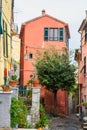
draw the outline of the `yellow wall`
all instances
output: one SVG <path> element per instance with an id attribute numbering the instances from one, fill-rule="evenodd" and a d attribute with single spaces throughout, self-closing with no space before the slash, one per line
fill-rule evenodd
<path id="1" fill-rule="evenodd" d="M 10 29 L 11 31 L 11 26 L 12 12 L 12 0 L 2 0 L 2 6 L 1 10 L 2 14 L 2 18 L 5 22 L 7 25 L 8 40 L 8 58 L 6 57 L 4 57 L 3 52 L 3 34 L 0 34 L 0 85 L 3 84 L 4 84 L 4 67 L 6 67 L 8 71 L 10 70 L 11 58 L 11 37 L 10 36 L 11 34 Z"/>
<path id="2" fill-rule="evenodd" d="M 13 59 L 18 63 L 20 63 L 20 42 L 19 35 L 14 35 L 16 36 L 12 36 L 12 59 Z"/>
<path id="3" fill-rule="evenodd" d="M 11 69 L 15 67 L 13 67 L 15 63 L 16 67 L 17 65 L 17 69 L 15 73 L 17 74 L 17 78 L 19 78 L 20 74 L 20 70 L 19 72 L 20 68 L 19 70 L 20 66 L 20 42 L 19 35 L 16 35 L 12 36 L 12 68 Z"/>

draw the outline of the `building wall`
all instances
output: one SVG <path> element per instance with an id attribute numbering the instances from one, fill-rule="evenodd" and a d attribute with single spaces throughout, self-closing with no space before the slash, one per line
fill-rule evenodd
<path id="1" fill-rule="evenodd" d="M 21 37 L 21 49 L 20 58 L 21 56 L 20 63 L 20 85 L 24 86 L 28 83 L 26 82 L 31 79 L 30 76 L 34 74 L 35 74 L 34 59 L 36 56 L 37 50 L 41 51 L 43 54 L 44 49 L 46 48 L 53 47 L 53 46 L 57 49 L 59 54 L 60 54 L 64 51 L 67 50 L 66 40 L 68 36 L 69 39 L 69 29 L 67 34 L 67 31 L 66 26 L 68 26 L 67 24 L 61 21 L 49 16 L 50 15 L 41 15 L 43 16 L 34 19 L 23 24 L 21 28 L 20 39 Z M 44 38 L 44 29 L 45 27 L 52 28 L 64 28 L 64 40 L 62 41 L 45 41 Z M 59 109 L 57 111 L 58 113 L 60 108 L 60 113 L 64 113 L 67 114 L 67 110 L 68 108 L 66 92 L 59 90 L 57 98 L 58 100 L 58 104 Z M 44 102 L 46 108 L 51 110 L 52 111 L 54 110 L 53 101 L 54 103 L 53 93 L 52 93 L 41 88 L 41 97 L 43 98 Z M 33 56 L 33 58 L 32 59 L 28 57 L 31 53 Z M 38 87 L 41 87 L 40 84 L 37 84 Z M 60 101 L 59 99 L 60 97 Z"/>
<path id="2" fill-rule="evenodd" d="M 79 91 L 79 102 L 83 102 L 81 101 L 87 102 L 87 33 L 86 35 L 87 31 L 87 21 L 85 20 L 87 20 L 87 16 L 86 15 L 86 19 L 83 20 L 83 21 L 80 27 L 79 31 L 81 35 L 81 39 L 80 50 L 80 58 L 78 60 L 78 77 Z M 85 69 L 86 67 L 86 71 Z"/>
<path id="3" fill-rule="evenodd" d="M 62 114 L 68 114 L 68 96 L 66 91 L 59 90 L 57 93 L 57 95 L 56 102 L 57 100 L 56 113 L 59 114 L 59 113 Z M 54 94 L 51 92 L 47 90 L 45 92 L 45 96 L 44 105 L 46 110 L 52 113 L 54 113 L 55 112 L 54 103 Z"/>
<path id="4" fill-rule="evenodd" d="M 20 71 L 20 39 L 18 34 L 13 36 L 12 37 L 12 48 L 11 52 L 12 58 L 12 64 L 11 69 L 13 72 L 14 66 L 15 64 L 17 68 L 16 72 L 18 79 L 20 75 L 19 73 Z"/>
<path id="5" fill-rule="evenodd" d="M 44 48 L 48 48 L 52 46 L 54 46 L 58 51 L 60 53 L 62 52 L 63 48 L 67 48 L 66 45 L 65 40 L 66 42 L 66 34 L 64 34 L 64 41 L 58 42 L 60 41 L 44 41 L 44 28 L 46 27 L 50 28 L 51 27 L 55 28 L 59 27 L 57 28 L 63 27 L 65 30 L 65 24 L 59 21 L 53 19 L 47 16 L 43 17 L 42 17 L 39 19 L 34 20 L 30 22 L 26 22 L 28 23 L 24 25 L 24 29 L 23 34 L 21 33 L 22 42 L 21 51 L 22 52 L 21 55 L 21 65 L 22 63 L 21 69 L 21 73 L 23 76 L 23 80 L 21 77 L 22 81 L 21 79 L 22 84 L 21 82 L 22 85 L 26 85 L 26 84 L 29 79 L 31 74 L 34 73 L 34 67 L 32 66 L 33 60 L 35 57 L 37 50 L 42 51 L 43 51 Z M 22 59 L 27 52 L 28 59 L 23 61 L 23 59 Z M 30 60 L 29 58 L 29 54 L 32 53 L 33 55 L 33 59 Z"/>
<path id="6" fill-rule="evenodd" d="M 1 10 L 2 18 L 2 24 L 4 19 L 5 24 L 6 22 L 7 28 L 7 38 L 8 42 L 7 40 L 8 44 L 7 42 L 8 46 L 7 44 L 8 48 L 8 57 L 4 56 L 3 47 L 4 49 L 3 42 L 4 44 L 3 38 L 5 41 L 4 37 L 4 34 L 5 30 L 3 30 L 3 34 L 0 34 L 0 74 L 1 72 L 0 77 L 0 85 L 3 84 L 4 84 L 4 68 L 6 68 L 7 72 L 7 76 L 8 74 L 9 69 L 10 71 L 11 57 L 11 32 L 10 34 L 11 28 L 11 22 L 12 8 L 12 0 L 2 0 Z M 3 24 L 2 25 L 3 27 Z"/>

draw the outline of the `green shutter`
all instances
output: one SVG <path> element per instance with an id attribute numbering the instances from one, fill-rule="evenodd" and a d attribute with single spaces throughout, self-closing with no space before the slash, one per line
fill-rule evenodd
<path id="1" fill-rule="evenodd" d="M 3 23 L 2 16 L 2 12 L 0 12 L 0 34 L 3 34 Z"/>
<path id="2" fill-rule="evenodd" d="M 8 57 L 8 38 L 7 27 L 7 23 L 6 25 L 6 57 Z"/>
<path id="3" fill-rule="evenodd" d="M 48 28 L 44 28 L 44 40 L 48 40 Z"/>
<path id="4" fill-rule="evenodd" d="M 59 40 L 62 41 L 63 41 L 64 37 L 64 29 L 62 28 L 60 28 L 60 36 Z"/>
<path id="5" fill-rule="evenodd" d="M 6 32 L 6 55 L 8 58 L 8 36 Z"/>

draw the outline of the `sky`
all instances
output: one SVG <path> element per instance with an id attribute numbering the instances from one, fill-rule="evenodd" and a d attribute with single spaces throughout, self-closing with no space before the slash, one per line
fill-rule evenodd
<path id="1" fill-rule="evenodd" d="M 39 16 L 41 16 L 42 10 L 45 9 L 46 13 L 47 14 L 62 21 L 66 23 L 68 23 L 70 32 L 70 35 L 71 37 L 69 41 L 69 49 L 73 50 L 79 48 L 81 43 L 80 44 L 80 39 L 81 37 L 79 32 L 78 31 L 79 28 L 83 20 L 83 18 L 84 20 L 86 16 L 87 4 L 87 0 L 13 0 L 15 1 L 14 4 L 14 21 L 17 25 L 18 23 L 19 31 L 20 33 L 21 24 L 25 22 L 30 20 Z"/>

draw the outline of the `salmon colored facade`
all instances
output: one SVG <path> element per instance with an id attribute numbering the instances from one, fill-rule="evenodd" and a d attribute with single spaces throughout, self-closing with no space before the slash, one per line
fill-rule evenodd
<path id="1" fill-rule="evenodd" d="M 79 30 L 78 30 L 81 35 L 81 44 L 80 49 L 76 50 L 76 52 L 75 57 L 78 62 L 78 78 L 79 92 L 79 102 L 80 104 L 83 100 L 83 102 L 87 102 L 87 15 L 86 17 L 82 22 L 81 26 L 80 26 Z"/>
<path id="2" fill-rule="evenodd" d="M 65 51 L 66 54 L 69 47 L 69 41 L 70 35 L 69 31 L 68 24 L 57 19 L 45 13 L 45 10 L 43 10 L 41 16 L 33 19 L 22 24 L 20 35 L 21 41 L 21 46 L 20 63 L 20 85 L 24 86 L 28 83 L 26 82 L 31 79 L 31 78 L 35 73 L 35 67 L 33 66 L 34 62 L 35 54 L 36 56 L 37 50 L 43 52 L 45 48 L 49 48 L 49 47 L 53 46 L 57 49 L 60 54 Z M 41 94 L 43 98 L 46 97 L 45 94 L 47 95 L 52 93 L 48 92 L 45 92 L 42 87 L 41 91 Z M 46 106 L 48 101 L 46 99 L 49 97 L 45 98 L 45 101 L 44 102 Z M 65 102 L 65 97 L 63 97 L 62 100 L 62 102 Z M 60 91 L 61 95 L 63 95 L 64 92 Z M 36 86 L 40 86 L 39 84 Z M 64 103 L 63 106 L 64 107 L 65 107 Z M 46 94 L 47 93 L 49 94 Z"/>

